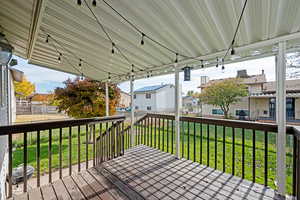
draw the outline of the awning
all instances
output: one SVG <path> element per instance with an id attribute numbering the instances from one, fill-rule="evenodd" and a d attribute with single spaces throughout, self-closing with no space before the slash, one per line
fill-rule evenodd
<path id="1" fill-rule="evenodd" d="M 126 79 L 131 70 L 131 64 L 134 64 L 136 79 L 150 75 L 172 73 L 176 52 L 179 53 L 178 59 L 180 64 L 194 65 L 194 70 L 201 66 L 200 60 L 204 60 L 207 67 L 216 64 L 216 58 L 224 55 L 231 42 L 244 1 L 240 0 L 153 0 L 97 0 L 96 8 L 92 4 L 92 0 L 82 0 L 82 6 L 77 5 L 77 1 L 65 0 L 0 0 L 0 30 L 6 34 L 7 38 L 14 47 L 16 55 L 26 59 L 31 63 L 61 71 L 78 74 L 82 71 L 85 76 L 98 80 L 108 79 L 108 73 L 111 73 L 112 80 L 119 82 Z M 276 42 L 288 40 L 287 47 L 291 51 L 299 48 L 300 28 L 300 0 L 249 0 L 234 44 L 236 53 L 235 57 L 227 56 L 225 63 L 235 62 L 275 54 L 277 50 Z M 133 24 L 145 34 L 159 42 L 172 51 L 167 50 L 156 43 L 145 38 L 144 45 L 141 45 L 142 34 L 132 27 L 126 20 Z M 128 60 L 116 50 L 114 54 L 111 53 L 112 44 L 97 22 L 103 23 L 103 27 Z M 49 43 L 45 43 L 47 35 L 50 35 Z M 127 20 L 121 18 L 115 11 L 119 12 Z M 79 59 L 82 59 L 82 67 L 79 66 Z M 61 54 L 61 63 L 57 62 Z M 93 11 L 95 17 L 89 9 Z"/>

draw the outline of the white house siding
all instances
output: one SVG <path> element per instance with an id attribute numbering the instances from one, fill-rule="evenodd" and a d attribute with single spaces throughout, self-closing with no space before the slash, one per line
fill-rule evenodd
<path id="1" fill-rule="evenodd" d="M 233 117 L 237 117 L 236 114 L 236 110 L 248 110 L 249 103 L 249 99 L 248 97 L 244 97 L 240 99 L 240 101 L 236 104 L 232 104 L 230 107 L 229 111 L 229 115 Z M 212 111 L 214 109 L 220 109 L 220 107 L 216 106 L 209 105 L 207 104 L 203 104 L 202 106 L 201 104 L 202 111 L 202 115 L 205 116 L 221 116 L 223 115 L 213 114 Z M 251 105 L 250 106 L 251 108 Z"/>
<path id="2" fill-rule="evenodd" d="M 174 112 L 175 110 L 175 90 L 174 86 L 166 86 L 166 87 L 161 89 L 157 91 L 156 96 L 156 101 L 157 105 L 156 106 L 157 112 Z"/>
<path id="3" fill-rule="evenodd" d="M 300 119 L 300 98 L 296 98 L 295 101 L 295 119 Z"/>
<path id="4" fill-rule="evenodd" d="M 150 99 L 146 99 L 146 93 L 136 93 L 136 98 L 134 100 L 134 104 L 136 108 L 136 110 L 141 110 L 145 111 L 147 110 L 147 106 L 151 106 L 151 110 L 154 111 L 156 111 L 157 110 L 156 105 L 156 100 L 155 102 L 156 96 L 155 98 L 156 94 L 152 92 L 147 92 L 151 94 L 151 98 Z"/>
<path id="5" fill-rule="evenodd" d="M 251 98 L 250 103 L 251 101 L 250 107 L 251 113 L 250 115 L 252 119 L 257 119 L 261 117 L 268 117 L 270 116 L 269 109 L 269 98 Z"/>
<path id="6" fill-rule="evenodd" d="M 135 92 L 136 97 L 134 100 L 134 104 L 136 109 L 141 111 L 158 112 L 173 112 L 175 108 L 175 89 L 173 85 L 166 85 L 166 86 L 156 90 L 147 92 Z M 147 99 L 146 96 L 147 93 L 151 94 L 151 98 Z M 150 105 L 151 109 L 152 110 L 147 110 L 148 105 L 149 107 Z"/>

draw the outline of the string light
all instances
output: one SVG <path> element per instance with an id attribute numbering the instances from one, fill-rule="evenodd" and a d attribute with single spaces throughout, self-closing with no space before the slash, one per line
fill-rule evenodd
<path id="1" fill-rule="evenodd" d="M 222 70 L 226 69 L 225 68 L 224 63 L 224 57 L 222 60 Z"/>
<path id="2" fill-rule="evenodd" d="M 82 3 L 81 0 L 77 0 L 77 3 L 80 7 Z"/>
<path id="3" fill-rule="evenodd" d="M 111 76 L 109 72 L 108 75 L 108 82 L 111 82 Z"/>
<path id="4" fill-rule="evenodd" d="M 219 60 L 217 56 L 216 61 L 217 59 L 216 63 L 217 61 L 216 66 L 218 69 L 219 64 Z"/>
<path id="5" fill-rule="evenodd" d="M 203 60 L 201 60 L 201 68 L 204 68 Z"/>
<path id="6" fill-rule="evenodd" d="M 82 59 L 79 59 L 79 64 L 78 65 L 81 69 L 82 63 Z"/>
<path id="7" fill-rule="evenodd" d="M 46 43 L 49 43 L 49 37 L 51 36 L 47 35 L 46 39 Z"/>
<path id="8" fill-rule="evenodd" d="M 141 45 L 144 45 L 144 39 L 145 35 L 146 34 L 142 33 Z"/>
<path id="9" fill-rule="evenodd" d="M 233 46 L 232 45 L 231 51 L 231 55 L 235 55 L 235 50 Z"/>
<path id="10" fill-rule="evenodd" d="M 114 54 L 115 50 L 114 51 L 115 47 L 115 43 L 112 43 L 112 48 L 111 53 Z"/>
<path id="11" fill-rule="evenodd" d="M 93 6 L 96 7 L 96 0 L 93 0 L 92 3 Z"/>
<path id="12" fill-rule="evenodd" d="M 61 58 L 62 54 L 60 53 L 59 52 L 58 62 L 61 63 Z"/>
<path id="13" fill-rule="evenodd" d="M 175 63 L 178 63 L 178 53 L 176 53 Z"/>
<path id="14" fill-rule="evenodd" d="M 82 72 L 80 78 L 81 81 L 84 80 L 84 76 Z"/>

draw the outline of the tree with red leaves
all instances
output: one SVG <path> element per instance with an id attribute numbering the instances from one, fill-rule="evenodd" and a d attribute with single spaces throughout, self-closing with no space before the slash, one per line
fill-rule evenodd
<path id="1" fill-rule="evenodd" d="M 55 105 L 57 105 L 60 112 L 64 111 L 68 116 L 76 118 L 84 118 L 105 116 L 105 83 L 88 79 L 82 80 L 78 79 L 73 80 L 69 79 L 64 82 L 65 86 L 64 88 L 55 88 Z M 120 89 L 114 84 L 109 84 L 109 104 L 110 114 L 113 115 L 116 111 L 116 106 L 120 99 Z"/>

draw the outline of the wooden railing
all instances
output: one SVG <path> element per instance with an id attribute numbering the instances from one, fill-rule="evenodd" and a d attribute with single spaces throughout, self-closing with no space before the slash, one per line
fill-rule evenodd
<path id="1" fill-rule="evenodd" d="M 23 191 L 27 192 L 27 168 L 29 159 L 31 160 L 35 160 L 36 170 L 36 185 L 38 188 L 41 184 L 41 156 L 45 154 L 48 159 L 48 183 L 53 182 L 52 178 L 53 166 L 59 169 L 59 178 L 63 178 L 63 168 L 65 167 L 63 163 L 64 154 L 64 148 L 67 148 L 68 153 L 67 160 L 68 174 L 72 175 L 72 167 L 75 163 L 78 168 L 76 171 L 81 171 L 81 166 L 85 161 L 85 168 L 89 169 L 89 161 L 92 160 L 94 166 L 98 163 L 120 156 L 124 151 L 124 116 L 114 116 L 110 117 L 92 118 L 44 122 L 20 124 L 5 126 L 0 126 L 0 136 L 8 136 L 8 155 L 9 165 L 7 181 L 8 179 L 8 191 L 7 196 L 12 197 L 12 177 L 14 162 L 21 162 L 17 159 L 13 159 L 13 156 L 17 157 L 13 151 L 16 147 L 22 151 L 21 155 L 23 167 L 23 174 L 22 178 L 23 186 Z M 53 151 L 58 151 L 58 166 L 54 166 L 53 159 Z M 42 141 L 48 145 L 46 152 L 45 151 L 45 145 L 41 148 Z M 58 150 L 53 148 L 54 145 L 58 146 Z M 30 145 L 30 153 L 28 150 L 28 145 Z M 31 155 L 34 150 L 35 155 Z M 29 157 L 27 156 L 35 156 L 35 158 Z M 74 162 L 74 153 L 76 158 Z M 31 148 L 35 145 L 35 149 Z"/>
<path id="2" fill-rule="evenodd" d="M 181 157 L 194 161 L 199 163 L 245 179 L 265 185 L 276 189 L 275 180 L 276 182 L 276 143 L 277 125 L 275 124 L 252 122 L 246 121 L 230 120 L 195 117 L 180 117 L 181 136 L 180 140 L 181 150 Z M 151 114 L 149 113 L 135 124 L 135 144 L 142 144 L 157 148 L 163 151 L 175 154 L 175 118 L 171 115 Z M 288 126 L 286 131 L 287 137 L 286 155 L 287 171 L 287 190 L 289 194 L 296 196 L 300 199 L 300 144 L 300 131 L 294 127 Z"/>

